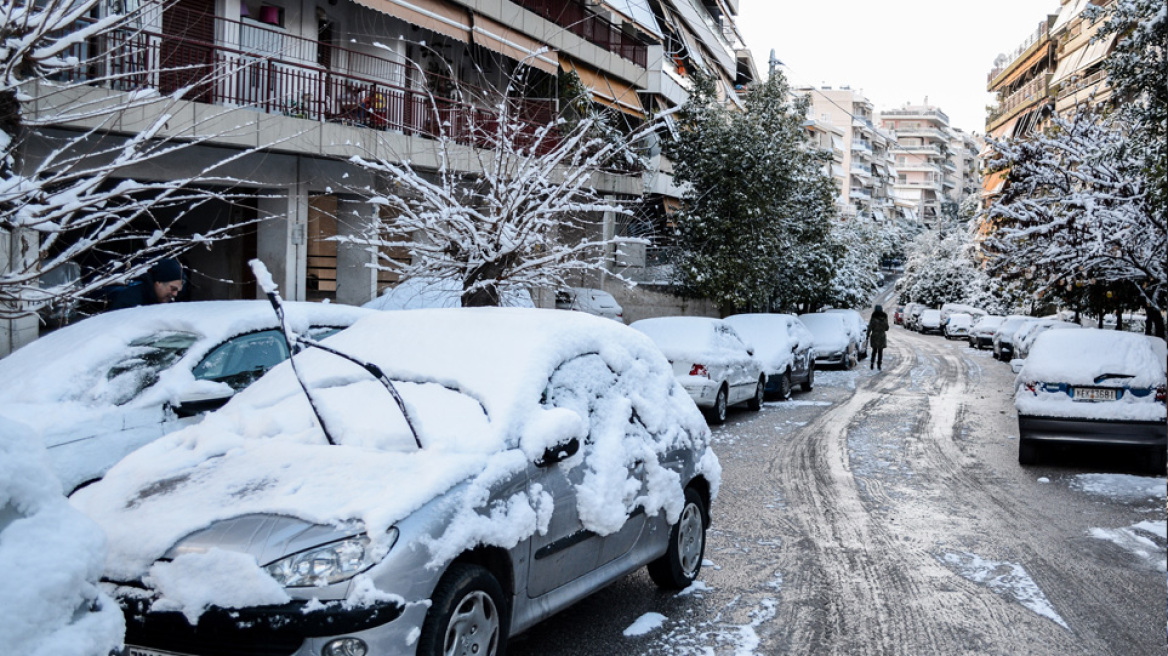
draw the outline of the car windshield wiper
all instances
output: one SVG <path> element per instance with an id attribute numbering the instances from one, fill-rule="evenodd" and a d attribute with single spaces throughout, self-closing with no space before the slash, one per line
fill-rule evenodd
<path id="1" fill-rule="evenodd" d="M 1109 373 L 1104 373 L 1094 378 L 1093 382 L 1097 384 L 1109 379 L 1122 378 L 1126 378 L 1128 379 L 1136 377 L 1131 374 Z"/>
<path id="2" fill-rule="evenodd" d="M 253 259 L 249 263 L 257 280 L 263 289 L 277 315 L 290 354 L 289 361 L 295 376 L 306 396 L 310 406 L 330 445 L 337 444 L 329 432 L 327 426 L 322 417 L 307 386 L 301 377 L 296 366 L 294 345 L 316 348 L 342 358 L 363 368 L 382 384 L 392 396 L 400 411 L 419 449 L 423 448 L 420 439 L 402 398 L 391 381 L 378 366 L 319 343 L 313 340 L 290 331 L 287 326 L 282 301 L 277 291 L 276 286 L 264 264 L 258 259 Z"/>

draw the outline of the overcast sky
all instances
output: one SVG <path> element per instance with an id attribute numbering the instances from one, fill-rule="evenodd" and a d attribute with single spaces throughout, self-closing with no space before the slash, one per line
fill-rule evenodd
<path id="1" fill-rule="evenodd" d="M 982 0 L 975 2 L 948 0 L 741 0 L 737 24 L 754 57 L 760 73 L 765 76 L 772 47 L 792 85 L 846 86 L 863 91 L 877 111 L 925 101 L 947 113 L 953 126 L 971 132 L 984 133 L 985 107 L 992 99 L 986 92 L 986 78 L 997 54 L 1013 52 L 1047 15 L 1059 12 L 1060 0 Z"/>

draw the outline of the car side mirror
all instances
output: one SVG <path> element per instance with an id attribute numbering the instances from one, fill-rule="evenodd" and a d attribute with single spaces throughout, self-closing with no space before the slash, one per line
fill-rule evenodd
<path id="1" fill-rule="evenodd" d="M 180 396 L 178 402 L 171 404 L 171 408 L 179 418 L 185 418 L 192 417 L 218 409 L 227 403 L 234 395 L 235 391 L 225 385 L 221 387 L 210 391 L 202 390 L 190 390 Z"/>
<path id="2" fill-rule="evenodd" d="M 579 451 L 580 446 L 580 442 L 578 438 L 573 437 L 565 442 L 553 445 L 544 450 L 543 455 L 534 462 L 535 466 L 540 468 L 547 467 L 572 457 Z"/>

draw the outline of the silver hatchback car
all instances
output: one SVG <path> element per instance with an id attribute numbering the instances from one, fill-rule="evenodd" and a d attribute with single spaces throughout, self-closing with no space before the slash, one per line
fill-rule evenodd
<path id="1" fill-rule="evenodd" d="M 156 441 L 121 462 L 101 481 L 74 494 L 73 502 L 101 525 L 110 539 L 105 576 L 126 612 L 128 652 L 138 655 L 248 653 L 248 645 L 295 656 L 501 654 L 512 636 L 643 565 L 657 585 L 680 589 L 695 581 L 701 568 L 710 507 L 720 484 L 721 470 L 704 419 L 650 339 L 619 323 L 581 313 L 493 308 L 414 311 L 374 315 L 322 342 L 337 354 L 311 348 L 280 365 L 199 424 Z"/>

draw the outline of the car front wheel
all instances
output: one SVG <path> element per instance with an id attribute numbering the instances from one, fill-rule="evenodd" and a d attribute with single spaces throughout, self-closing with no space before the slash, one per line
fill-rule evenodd
<path id="1" fill-rule="evenodd" d="M 808 363 L 807 380 L 801 384 L 803 392 L 808 392 L 812 391 L 814 382 L 814 374 L 815 370 L 813 361 Z"/>
<path id="2" fill-rule="evenodd" d="M 495 577 L 485 568 L 473 564 L 457 563 L 452 565 L 440 580 L 431 599 L 432 603 L 424 621 L 416 653 L 420 656 L 443 656 L 451 654 L 474 654 L 478 656 L 504 656 L 506 649 L 508 618 L 503 591 Z"/>
<path id="3" fill-rule="evenodd" d="M 788 400 L 791 395 L 793 386 L 790 369 L 788 369 L 780 376 L 779 383 L 778 398 L 781 400 Z"/>
<path id="4" fill-rule="evenodd" d="M 764 374 L 759 380 L 756 385 L 756 390 L 754 396 L 746 402 L 749 410 L 754 411 L 760 411 L 763 404 L 765 392 L 765 383 L 766 379 Z M 788 391 L 787 395 L 789 396 L 789 377 L 788 380 Z"/>
<path id="5" fill-rule="evenodd" d="M 647 569 L 651 578 L 659 587 L 667 589 L 685 589 L 697 579 L 703 561 L 706 536 L 705 506 L 700 495 L 692 487 L 685 490 L 685 503 L 678 521 L 671 529 L 667 551 L 662 557 L 650 563 Z"/>

